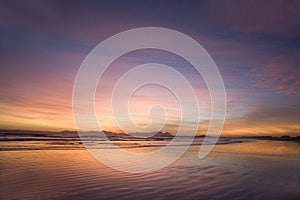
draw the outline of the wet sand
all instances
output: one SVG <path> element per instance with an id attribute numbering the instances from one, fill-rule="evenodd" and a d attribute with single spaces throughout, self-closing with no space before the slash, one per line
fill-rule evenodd
<path id="1" fill-rule="evenodd" d="M 85 149 L 56 150 L 26 150 L 0 151 L 1 171 L 1 184 L 0 195 L 1 199 L 127 199 L 279 199 L 300 199 L 300 176 L 299 172 L 300 166 L 300 145 L 293 142 L 269 141 L 257 141 L 253 142 L 218 145 L 205 159 L 199 160 L 198 156 L 199 146 L 192 146 L 181 158 L 171 165 L 158 171 L 144 174 L 133 174 L 116 171 L 105 166 L 96 160 Z M 137 150 L 143 152 L 155 147 L 144 147 Z"/>

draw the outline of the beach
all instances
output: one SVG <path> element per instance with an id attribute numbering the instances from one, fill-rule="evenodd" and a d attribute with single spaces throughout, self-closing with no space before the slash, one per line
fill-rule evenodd
<path id="1" fill-rule="evenodd" d="M 210 154 L 204 159 L 198 159 L 199 145 L 191 146 L 180 159 L 169 166 L 157 171 L 146 173 L 125 173 L 109 168 L 98 161 L 84 148 L 72 149 L 32 149 L 2 150 L 0 154 L 1 164 L 1 199 L 120 199 L 279 199 L 299 199 L 300 176 L 299 172 L 300 162 L 300 143 L 277 141 L 254 140 L 249 142 L 221 144 L 216 146 Z M 142 147 L 140 148 L 132 148 L 131 150 L 137 149 L 141 152 L 150 150 L 158 147 Z M 7 142 L 1 142 L 3 146 Z"/>
<path id="2" fill-rule="evenodd" d="M 213 200 L 300 200 L 300 5 L 300 1 L 215 0 L 185 1 L 178 0 L 166 1 L 101 1 L 87 0 L 65 1 L 48 0 L 34 1 L 0 0 L 0 184 L 0 200 Z"/>

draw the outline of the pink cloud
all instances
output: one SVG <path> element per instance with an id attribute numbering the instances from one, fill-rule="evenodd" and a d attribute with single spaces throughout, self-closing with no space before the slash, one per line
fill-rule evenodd
<path id="1" fill-rule="evenodd" d="M 279 93 L 289 95 L 293 94 L 300 95 L 300 72 L 298 64 L 294 59 L 295 57 L 299 57 L 299 54 L 292 57 L 288 56 L 284 56 L 274 57 L 265 67 L 261 69 L 257 69 L 253 70 L 254 76 L 258 79 L 253 85 L 257 87 L 270 88 L 275 90 Z"/>

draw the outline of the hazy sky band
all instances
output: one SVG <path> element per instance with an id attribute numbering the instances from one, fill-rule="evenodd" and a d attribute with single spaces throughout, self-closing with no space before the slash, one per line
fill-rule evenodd
<path id="1" fill-rule="evenodd" d="M 228 102 L 228 115 L 223 134 L 299 134 L 299 103 L 300 73 L 299 69 L 300 47 L 300 17 L 298 12 L 299 2 L 295 1 L 273 1 L 272 3 L 256 1 L 213 1 L 189 2 L 185 3 L 172 1 L 157 2 L 149 1 L 110 1 L 106 2 L 80 1 L 33 1 L 21 2 L 7 1 L 1 3 L 0 10 L 1 45 L 0 52 L 0 128 L 18 129 L 53 130 L 74 129 L 71 104 L 73 82 L 78 68 L 86 55 L 101 41 L 114 34 L 128 29 L 147 26 L 155 26 L 169 28 L 183 32 L 201 43 L 213 58 L 222 74 L 227 92 Z M 122 61 L 123 68 L 112 72 L 108 81 L 138 59 L 148 59 L 149 54 L 130 55 Z M 190 68 L 168 55 L 166 61 L 188 74 L 194 75 Z M 200 96 L 205 98 L 205 87 L 199 83 L 197 90 Z M 164 61 L 165 55 L 152 53 L 150 58 Z M 111 127 L 112 131 L 117 130 Z"/>

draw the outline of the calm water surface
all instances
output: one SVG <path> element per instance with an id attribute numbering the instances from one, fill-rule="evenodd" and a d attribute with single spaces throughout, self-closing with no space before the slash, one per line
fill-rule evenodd
<path id="1" fill-rule="evenodd" d="M 258 141 L 245 143 L 217 145 L 206 159 L 198 160 L 199 146 L 193 146 L 177 161 L 170 166 L 155 172 L 143 174 L 134 174 L 119 172 L 109 168 L 98 162 L 85 149 L 53 150 L 24 150 L 0 151 L 1 171 L 1 186 L 0 195 L 1 199 L 122 199 L 288 199 L 300 199 L 300 145 L 293 142 L 267 141 Z M 137 151 L 148 151 L 158 147 L 144 147 L 130 150 Z M 124 159 L 124 164 L 130 162 Z"/>

